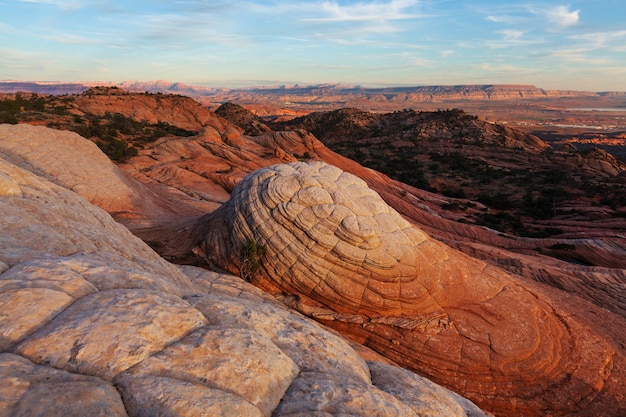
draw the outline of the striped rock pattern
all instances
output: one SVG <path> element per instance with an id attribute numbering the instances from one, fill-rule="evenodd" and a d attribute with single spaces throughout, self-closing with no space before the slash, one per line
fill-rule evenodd
<path id="1" fill-rule="evenodd" d="M 456 251 L 432 239 L 401 217 L 360 179 L 322 162 L 300 163 L 263 168 L 247 176 L 237 187 L 226 204 L 205 218 L 205 237 L 199 248 L 209 263 L 244 276 L 257 286 L 283 299 L 286 304 L 336 329 L 406 367 L 428 376 L 456 390 L 497 414 L 522 415 L 566 414 L 581 410 L 594 401 L 612 372 L 614 351 L 611 346 L 564 311 L 555 306 L 537 285 Z M 265 249 L 250 254 L 250 246 Z M 259 268 L 249 268 L 251 261 Z"/>
<path id="2" fill-rule="evenodd" d="M 0 416 L 113 416 L 117 417 L 178 416 L 307 416 L 357 415 L 380 416 L 485 416 L 474 404 L 439 386 L 404 369 L 375 361 L 366 362 L 344 339 L 290 309 L 239 278 L 194 267 L 178 267 L 165 261 L 112 217 L 74 193 L 0 159 Z"/>

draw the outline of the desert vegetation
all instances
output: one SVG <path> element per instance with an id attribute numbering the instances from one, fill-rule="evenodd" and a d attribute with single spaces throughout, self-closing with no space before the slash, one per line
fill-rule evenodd
<path id="1" fill-rule="evenodd" d="M 159 122 L 155 124 L 150 124 L 145 121 L 137 121 L 120 113 L 107 113 L 103 116 L 87 115 L 83 117 L 74 117 L 74 123 L 70 129 L 86 138 L 95 140 L 98 146 L 112 159 L 118 162 L 123 162 L 138 153 L 138 148 L 143 148 L 145 144 L 155 141 L 163 136 L 190 136 L 196 133 L 173 126 L 165 122 Z"/>
<path id="2" fill-rule="evenodd" d="M 306 129 L 311 131 L 330 148 L 347 157 L 409 185 L 453 198 L 483 204 L 484 210 L 469 209 L 465 203 L 444 203 L 441 207 L 447 210 L 468 213 L 460 221 L 478 224 L 500 231 L 526 237 L 549 237 L 562 231 L 550 223 L 552 219 L 573 215 L 571 207 L 582 203 L 602 207 L 612 212 L 611 216 L 620 217 L 626 213 L 626 181 L 614 175 L 626 168 L 626 163 L 602 151 L 594 150 L 559 149 L 550 146 L 535 136 L 516 131 L 502 125 L 486 122 L 459 109 L 440 110 L 429 112 L 405 110 L 382 114 L 370 113 L 355 109 L 342 109 L 334 111 L 314 113 L 285 122 L 270 124 L 274 129 Z"/>
<path id="3" fill-rule="evenodd" d="M 246 281 L 250 282 L 259 271 L 262 266 L 263 260 L 267 252 L 267 247 L 249 238 L 242 246 L 241 251 L 241 255 L 240 277 Z"/>
<path id="4" fill-rule="evenodd" d="M 166 136 L 191 136 L 197 132 L 174 126 L 162 120 L 152 124 L 145 120 L 137 120 L 118 112 L 106 112 L 102 115 L 81 111 L 76 108 L 74 96 L 40 96 L 34 93 L 17 93 L 13 95 L 7 94 L 0 96 L 0 123 L 8 123 L 12 124 L 25 123 L 45 125 L 54 128 L 73 131 L 84 137 L 93 141 L 113 160 L 117 162 L 124 162 L 129 158 L 138 154 L 138 150 L 142 148 L 147 144 Z M 88 96 L 103 94 L 107 90 L 92 89 L 82 94 Z"/>

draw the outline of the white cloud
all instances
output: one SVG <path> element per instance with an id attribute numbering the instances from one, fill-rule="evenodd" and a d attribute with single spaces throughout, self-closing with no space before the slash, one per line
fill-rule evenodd
<path id="1" fill-rule="evenodd" d="M 392 0 L 388 2 L 358 3 L 347 6 L 342 6 L 333 1 L 326 1 L 321 4 L 319 8 L 325 16 L 320 17 L 306 18 L 304 20 L 309 21 L 346 22 L 363 22 L 380 21 L 403 20 L 416 18 L 420 15 L 410 13 L 406 10 L 417 4 L 416 0 Z"/>
<path id="2" fill-rule="evenodd" d="M 503 35 L 504 40 L 510 41 L 514 41 L 518 40 L 523 36 L 524 32 L 517 30 L 503 30 L 503 31 L 496 32 L 499 33 Z"/>
<path id="3" fill-rule="evenodd" d="M 45 36 L 43 37 L 60 43 L 66 44 L 77 45 L 87 45 L 98 44 L 102 43 L 102 39 L 90 38 L 77 34 L 67 33 L 63 33 L 61 34 L 57 34 Z"/>
<path id="4" fill-rule="evenodd" d="M 49 5 L 55 6 L 60 8 L 64 10 L 73 10 L 78 9 L 84 6 L 84 1 L 80 0 L 19 0 L 24 3 L 29 3 Z"/>
<path id="5" fill-rule="evenodd" d="M 4 48 L 0 47 L 0 57 L 7 61 L 16 61 L 25 60 L 23 61 L 39 59 L 46 54 L 44 53 L 33 52 L 10 48 Z"/>
<path id="6" fill-rule="evenodd" d="M 485 19 L 494 23 L 512 25 L 529 24 L 533 22 L 533 17 L 527 14 L 539 16 L 553 25 L 560 28 L 572 27 L 580 22 L 580 10 L 570 10 L 570 6 L 562 5 L 549 6 L 529 5 L 516 4 L 510 5 L 504 5 L 500 4 L 491 8 L 491 10 L 483 10 L 482 12 L 486 15 Z"/>
<path id="7" fill-rule="evenodd" d="M 573 39 L 582 40 L 591 43 L 595 47 L 603 47 L 612 44 L 620 44 L 617 46 L 623 47 L 626 40 L 626 30 L 617 30 L 619 31 L 601 32 L 596 32 L 573 36 L 570 37 Z"/>
<path id="8" fill-rule="evenodd" d="M 569 11 L 569 6 L 557 6 L 550 8 L 545 11 L 546 18 L 551 22 L 555 24 L 560 27 L 569 27 L 574 25 L 578 23 L 580 19 L 580 10 Z"/>
<path id="9" fill-rule="evenodd" d="M 522 69 L 510 64 L 501 64 L 495 65 L 492 63 L 481 63 L 476 66 L 482 70 L 493 72 L 502 72 L 507 73 L 523 71 Z"/>
<path id="10" fill-rule="evenodd" d="M 590 50 L 586 48 L 574 47 L 573 48 L 557 50 L 550 53 L 547 57 L 555 58 L 561 61 L 575 63 L 582 63 L 598 65 L 610 63 L 610 60 L 603 58 L 593 58 L 589 57 Z"/>
<path id="11" fill-rule="evenodd" d="M 486 17 L 487 20 L 495 23 L 510 24 L 518 24 L 524 21 L 525 20 L 521 17 L 517 16 L 505 15 L 490 15 Z"/>
<path id="12" fill-rule="evenodd" d="M 545 40 L 540 37 L 525 37 L 526 32 L 520 30 L 506 29 L 507 30 L 496 31 L 497 34 L 501 35 L 501 39 L 485 40 L 484 46 L 491 49 L 498 49 L 515 48 L 542 44 L 546 42 Z"/>
<path id="13" fill-rule="evenodd" d="M 414 0 L 391 0 L 387 1 L 362 2 L 344 6 L 339 4 L 335 1 L 325 1 L 315 5 L 307 2 L 307 7 L 314 6 L 305 13 L 300 15 L 299 22 L 310 25 L 315 25 L 315 37 L 324 39 L 333 42 L 347 42 L 351 44 L 357 44 L 368 43 L 372 41 L 372 35 L 376 37 L 377 42 L 381 40 L 381 36 L 401 32 L 408 30 L 407 26 L 400 23 L 419 18 L 426 17 L 415 12 L 418 2 Z"/>
<path id="14" fill-rule="evenodd" d="M 161 14 L 145 15 L 141 17 L 139 26 L 139 37 L 145 45 L 173 50 L 190 50 L 211 45 L 226 45 L 242 47 L 252 45 L 254 40 L 239 30 L 226 30 L 230 21 L 208 13 L 196 15 L 184 14 Z"/>
<path id="15" fill-rule="evenodd" d="M 259 16 L 258 21 L 275 21 L 274 32 L 284 36 L 289 36 L 316 41 L 323 41 L 347 45 L 369 45 L 373 42 L 378 43 L 386 40 L 385 35 L 409 31 L 415 28 L 409 27 L 411 20 L 428 17 L 419 11 L 420 0 L 383 0 L 347 2 L 336 0 L 319 0 L 315 1 L 287 2 L 286 1 L 262 2 L 253 1 L 247 3 L 242 7 L 247 14 Z"/>

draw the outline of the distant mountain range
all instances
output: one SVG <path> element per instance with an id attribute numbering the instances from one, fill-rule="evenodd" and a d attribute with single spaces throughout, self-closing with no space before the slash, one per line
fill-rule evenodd
<path id="1" fill-rule="evenodd" d="M 626 92 L 613 91 L 597 92 L 566 90 L 548 90 L 531 85 L 502 84 L 468 85 L 409 86 L 397 87 L 371 88 L 357 85 L 335 84 L 264 86 L 233 89 L 208 87 L 159 80 L 157 81 L 127 81 L 118 83 L 102 82 L 87 82 L 65 83 L 13 81 L 0 81 L 0 92 L 8 93 L 23 92 L 51 95 L 77 94 L 95 86 L 115 86 L 133 92 L 172 93 L 195 97 L 224 97 L 226 101 L 234 95 L 251 95 L 301 97 L 326 97 L 348 95 L 354 95 L 373 100 L 379 99 L 389 101 L 406 101 L 487 100 L 501 100 L 576 97 L 626 97 Z"/>

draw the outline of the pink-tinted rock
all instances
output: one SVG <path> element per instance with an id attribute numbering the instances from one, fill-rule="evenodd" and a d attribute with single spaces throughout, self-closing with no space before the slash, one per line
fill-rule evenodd
<path id="1" fill-rule="evenodd" d="M 370 347 L 403 366 L 429 376 L 460 392 L 498 414 L 539 415 L 548 412 L 566 414 L 587 406 L 606 389 L 605 382 L 614 372 L 615 349 L 585 324 L 571 317 L 567 311 L 554 306 L 552 298 L 535 284 L 456 251 L 434 240 L 401 217 L 361 180 L 332 166 L 317 162 L 274 166 L 259 170 L 244 179 L 233 192 L 230 201 L 200 222 L 206 237 L 200 246 L 208 262 L 241 275 L 268 292 L 293 300 L 290 305 Z M 610 386 L 613 398 L 620 395 Z M 253 247 L 265 249 L 251 253 Z"/>

